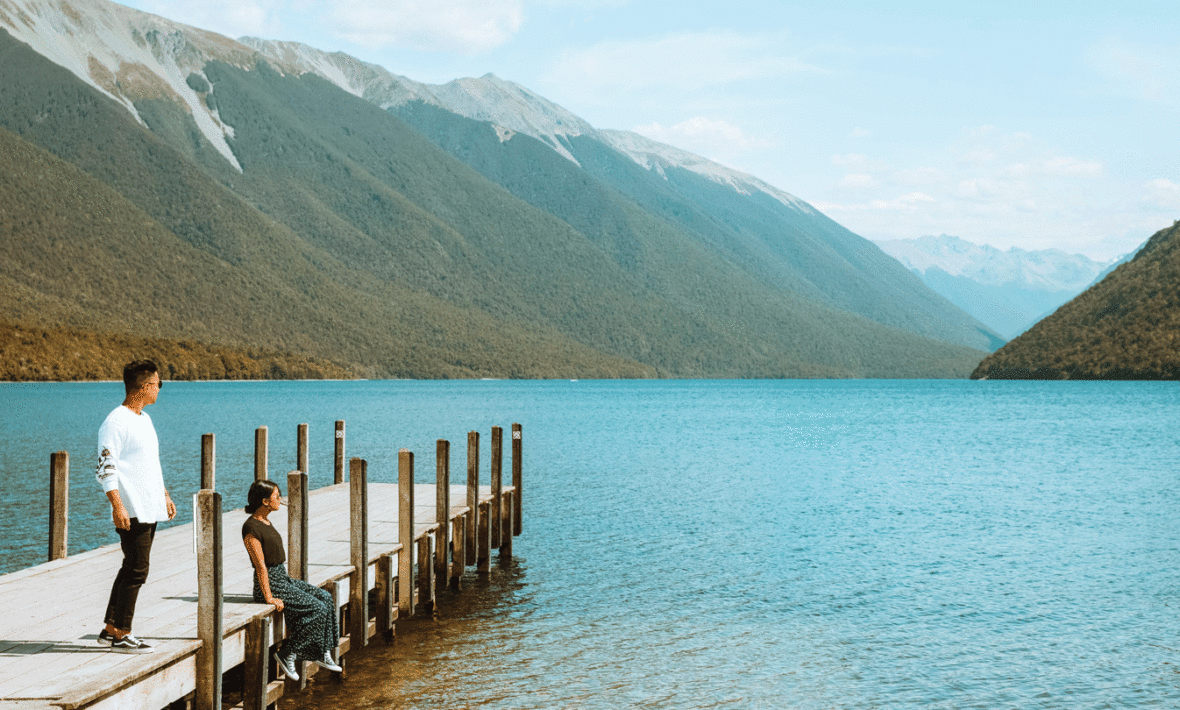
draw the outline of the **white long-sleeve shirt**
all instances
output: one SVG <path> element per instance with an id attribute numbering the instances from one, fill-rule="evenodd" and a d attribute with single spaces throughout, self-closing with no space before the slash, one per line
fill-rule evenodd
<path id="1" fill-rule="evenodd" d="M 118 490 L 129 517 L 136 518 L 142 523 L 152 523 L 167 519 L 165 489 L 159 457 L 158 439 L 150 417 L 147 413 L 138 414 L 121 404 L 109 414 L 99 429 L 97 446 L 99 461 L 96 471 L 96 477 L 105 492 Z"/>

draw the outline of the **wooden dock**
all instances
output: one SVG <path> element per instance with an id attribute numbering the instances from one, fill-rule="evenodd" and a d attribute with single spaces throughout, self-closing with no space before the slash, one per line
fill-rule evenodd
<path id="1" fill-rule="evenodd" d="M 252 601 L 253 569 L 239 534 L 246 516 L 237 500 L 223 505 L 213 486 L 212 437 L 206 434 L 208 446 L 202 481 L 209 486 L 197 493 L 193 522 L 159 531 L 153 544 L 151 572 L 138 600 L 133 633 L 155 644 L 154 654 L 118 654 L 96 643 L 112 582 L 123 558 L 117 544 L 62 558 L 64 531 L 50 532 L 50 562 L 0 576 L 0 686 L 0 710 L 97 710 L 222 709 L 222 673 L 243 665 L 242 708 L 263 710 L 285 694 L 299 691 L 319 666 L 304 662 L 301 682 L 277 681 L 269 656 L 284 634 L 281 613 Z M 500 427 L 492 429 L 491 485 L 480 485 L 477 432 L 469 434 L 467 485 L 450 485 L 449 443 L 439 440 L 436 455 L 437 483 L 413 484 L 414 454 L 403 450 L 399 456 L 398 483 L 368 483 L 367 464 L 360 458 L 350 459 L 348 480 L 307 492 L 305 472 L 293 471 L 281 483 L 288 508 L 270 517 L 288 545 L 288 571 L 332 592 L 341 614 L 339 657 L 345 665 L 348 651 L 379 637 L 392 640 L 398 619 L 432 610 L 440 587 L 457 584 L 467 565 L 486 573 L 492 549 L 511 557 L 512 537 L 520 532 L 520 425 L 513 425 L 512 486 L 501 482 Z M 69 508 L 61 500 L 52 509 Z M 342 478 L 338 455 L 337 480 Z M 265 458 L 265 434 L 260 449 Z"/>

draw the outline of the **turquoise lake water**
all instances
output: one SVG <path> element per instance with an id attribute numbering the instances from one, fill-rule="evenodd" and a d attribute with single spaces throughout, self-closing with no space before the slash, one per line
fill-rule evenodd
<path id="1" fill-rule="evenodd" d="M 1152 708 L 1180 706 L 1180 387 L 1175 383 L 883 381 L 462 382 L 167 383 L 151 413 L 161 440 L 166 476 L 187 523 L 189 496 L 199 485 L 200 434 L 216 432 L 218 488 L 235 507 L 252 477 L 254 427 L 269 426 L 271 476 L 293 469 L 296 425 L 310 423 L 312 486 L 330 483 L 334 420 L 346 419 L 348 455 L 365 457 L 374 480 L 394 481 L 398 448 L 415 450 L 419 481 L 432 483 L 434 440 L 451 440 L 453 482 L 465 482 L 466 432 L 480 430 L 485 484 L 491 426 L 524 425 L 524 534 L 515 540 L 515 557 L 483 579 L 469 573 L 462 594 L 444 598 L 439 618 L 415 621 L 393 647 L 378 646 L 353 662 L 344 685 L 318 684 L 285 708 Z M 70 553 L 115 541 L 107 507 L 93 476 L 96 427 L 123 396 L 120 383 L 0 384 L 6 414 L 0 422 L 0 573 L 39 563 L 45 556 L 49 453 L 65 449 L 71 454 Z"/>

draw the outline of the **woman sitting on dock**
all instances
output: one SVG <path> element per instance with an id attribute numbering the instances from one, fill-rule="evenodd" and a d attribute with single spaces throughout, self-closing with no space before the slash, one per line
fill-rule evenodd
<path id="1" fill-rule="evenodd" d="M 289 576 L 284 565 L 286 558 L 282 537 L 268 520 L 269 514 L 281 508 L 279 485 L 265 479 L 254 482 L 248 492 L 248 505 L 244 508 L 250 515 L 242 526 L 243 540 L 255 570 L 253 597 L 255 602 L 271 604 L 284 613 L 289 637 L 279 645 L 275 658 L 283 673 L 291 680 L 298 680 L 297 661 L 310 660 L 329 670 L 338 672 L 342 670 L 333 660 L 332 653 L 339 640 L 336 611 L 332 596 L 325 590 Z"/>

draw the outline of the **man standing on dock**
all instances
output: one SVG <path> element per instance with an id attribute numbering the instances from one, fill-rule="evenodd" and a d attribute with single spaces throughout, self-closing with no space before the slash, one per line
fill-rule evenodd
<path id="1" fill-rule="evenodd" d="M 163 383 L 156 364 L 149 360 L 138 360 L 125 365 L 123 375 L 126 396 L 123 403 L 109 414 L 99 429 L 97 446 L 99 457 L 96 476 L 111 504 L 113 521 L 119 536 L 124 557 L 122 565 L 114 580 L 105 617 L 105 627 L 98 636 L 98 643 L 123 653 L 151 653 L 154 647 L 130 634 L 138 592 L 147 578 L 151 548 L 158 520 L 174 518 L 176 509 L 164 484 L 159 457 L 159 444 L 152 421 L 142 408 L 156 402 Z"/>

